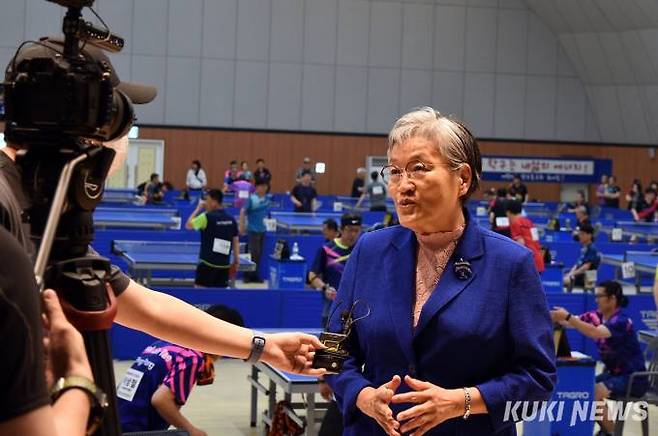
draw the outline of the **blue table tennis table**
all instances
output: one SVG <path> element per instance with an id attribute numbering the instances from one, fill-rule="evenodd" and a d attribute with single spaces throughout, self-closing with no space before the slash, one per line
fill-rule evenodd
<path id="1" fill-rule="evenodd" d="M 112 244 L 112 252 L 125 260 L 127 264 L 129 273 L 134 279 L 148 285 L 152 284 L 152 271 L 195 271 L 198 264 L 199 256 L 200 242 L 182 241 L 137 241 L 115 240 Z M 248 254 L 240 254 L 239 271 L 255 271 L 257 267 L 256 263 L 252 262 Z"/>
<path id="2" fill-rule="evenodd" d="M 102 199 L 101 201 L 105 203 L 109 203 L 128 204 L 135 203 L 137 197 L 135 189 L 106 189 L 103 193 Z"/>
<path id="3" fill-rule="evenodd" d="M 272 212 L 271 217 L 276 220 L 277 228 L 285 230 L 289 232 L 297 232 L 297 233 L 305 231 L 309 232 L 314 231 L 321 231 L 323 222 L 327 219 L 331 218 L 340 223 L 341 213 L 312 213 L 290 212 Z M 369 217 L 368 215 L 364 215 L 364 227 L 374 224 L 376 222 L 365 222 Z"/>
<path id="4" fill-rule="evenodd" d="M 357 209 L 356 205 L 360 197 L 340 196 L 336 196 L 332 206 L 335 211 L 344 210 L 342 209 L 357 212 L 369 211 L 371 205 L 370 200 L 366 198 Z M 395 211 L 395 206 L 392 198 L 386 198 L 386 206 L 389 211 Z M 341 206 L 337 206 L 338 203 Z"/>
<path id="5" fill-rule="evenodd" d="M 602 263 L 608 264 L 616 267 L 615 277 L 619 279 L 619 271 L 623 263 L 628 262 L 633 262 L 635 269 L 635 281 L 638 293 L 640 292 L 641 286 L 641 273 L 650 274 L 654 274 L 658 266 L 658 252 L 638 251 L 628 251 L 623 254 L 602 254 L 601 259 Z"/>
<path id="6" fill-rule="evenodd" d="M 264 393 L 268 398 L 268 406 L 262 416 L 263 427 L 262 431 L 263 435 L 267 435 L 267 429 L 271 424 L 276 407 L 277 399 L 277 391 L 280 387 L 289 406 L 285 409 L 285 413 L 302 428 L 306 427 L 304 435 L 311 436 L 317 435 L 316 423 L 320 421 L 324 413 L 318 413 L 327 409 L 329 403 L 325 402 L 316 403 L 315 395 L 320 392 L 318 377 L 294 374 L 279 370 L 262 361 L 252 365 L 251 376 L 246 376 L 251 386 L 250 426 L 254 428 L 257 424 L 258 392 Z M 305 402 L 292 402 L 292 394 L 301 394 L 305 396 Z M 287 329 L 264 329 L 268 333 L 273 333 L 291 330 Z M 267 385 L 261 383 L 259 377 L 261 373 L 269 379 Z M 321 330 L 305 329 L 305 333 L 319 335 Z M 305 410 L 305 416 L 301 417 L 294 410 Z"/>
<path id="7" fill-rule="evenodd" d="M 177 209 L 145 208 L 122 208 L 100 207 L 95 210 L 93 217 L 95 228 L 129 228 L 152 229 L 179 229 L 181 224 L 181 218 Z"/>
<path id="8" fill-rule="evenodd" d="M 617 221 L 617 227 L 621 228 L 624 235 L 639 237 L 643 237 L 650 241 L 658 240 L 658 224 L 654 223 L 639 222 L 629 221 Z"/>

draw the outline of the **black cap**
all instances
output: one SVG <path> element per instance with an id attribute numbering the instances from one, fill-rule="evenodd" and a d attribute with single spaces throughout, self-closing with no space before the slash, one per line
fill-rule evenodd
<path id="1" fill-rule="evenodd" d="M 522 203 L 516 200 L 512 200 L 506 203 L 506 211 L 508 211 L 512 213 L 513 214 L 517 215 L 522 213 Z"/>
<path id="2" fill-rule="evenodd" d="M 578 227 L 579 231 L 591 234 L 594 234 L 594 230 L 593 226 L 589 223 L 585 222 L 585 223 L 579 225 Z"/>
<path id="3" fill-rule="evenodd" d="M 132 103 L 139 104 L 143 104 L 151 102 L 157 96 L 157 89 L 152 86 L 128 82 L 122 82 L 119 78 L 109 59 L 102 49 L 96 47 L 89 43 L 80 51 L 87 59 L 95 61 L 107 68 L 110 72 L 110 81 L 115 88 L 121 91 L 129 97 Z M 67 63 L 63 56 L 63 42 L 62 38 L 45 37 L 40 39 L 40 44 L 29 44 L 20 50 L 16 56 L 15 60 L 12 60 L 5 76 L 5 80 L 11 80 L 15 77 L 15 72 L 11 70 L 14 65 L 18 66 L 22 61 L 39 58 L 49 58 L 63 65 Z"/>
<path id="4" fill-rule="evenodd" d="M 349 225 L 360 226 L 362 225 L 362 219 L 360 215 L 352 214 L 344 214 L 341 218 L 341 227 L 344 227 Z"/>

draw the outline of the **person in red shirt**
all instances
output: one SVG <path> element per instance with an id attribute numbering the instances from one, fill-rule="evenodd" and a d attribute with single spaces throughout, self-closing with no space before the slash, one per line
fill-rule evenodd
<path id="1" fill-rule="evenodd" d="M 522 211 L 522 204 L 517 200 L 512 200 L 507 203 L 506 213 L 509 220 L 511 237 L 515 241 L 525 246 L 533 252 L 535 264 L 538 272 L 543 272 L 545 267 L 540 245 L 538 232 L 534 225 L 530 219 L 521 215 Z"/>
<path id="2" fill-rule="evenodd" d="M 658 210 L 658 199 L 655 191 L 648 187 L 645 191 L 644 198 L 638 202 L 637 206 L 631 209 L 631 212 L 633 216 L 635 221 L 654 222 L 656 217 L 656 213 Z"/>

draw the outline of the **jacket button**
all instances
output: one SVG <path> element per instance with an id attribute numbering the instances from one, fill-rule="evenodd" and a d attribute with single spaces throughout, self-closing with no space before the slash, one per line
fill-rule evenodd
<path id="1" fill-rule="evenodd" d="M 410 364 L 408 368 L 408 372 L 410 376 L 415 377 L 416 372 L 416 368 L 415 365 L 411 364 Z"/>

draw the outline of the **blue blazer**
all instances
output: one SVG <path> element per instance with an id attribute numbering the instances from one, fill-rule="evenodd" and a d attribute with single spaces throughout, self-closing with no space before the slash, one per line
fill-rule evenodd
<path id="1" fill-rule="evenodd" d="M 412 308 L 415 292 L 415 271 L 417 243 L 414 233 L 406 228 L 396 226 L 364 234 L 357 244 L 346 267 L 334 307 L 341 313 L 359 299 L 355 309 L 355 317 L 364 315 L 368 305 L 372 314 L 354 324 L 351 340 L 351 355 L 340 374 L 326 377 L 334 391 L 345 422 L 344 435 L 371 435 L 384 433 L 375 420 L 360 412 L 356 405 L 358 393 L 367 386 L 377 387 L 389 381 L 393 375 L 410 376 L 449 389 L 475 386 L 479 389 L 487 406 L 488 415 L 473 415 L 466 421 L 461 418 L 451 419 L 434 428 L 429 435 L 516 435 L 515 424 L 504 420 L 506 402 L 520 400 L 542 401 L 550 398 L 556 379 L 555 358 L 551 323 L 545 297 L 531 252 L 516 242 L 478 226 L 465 211 L 467 223 L 464 233 L 435 290 L 423 308 L 416 329 L 412 325 Z M 463 281 L 454 273 L 454 264 L 461 259 L 470 263 L 472 274 Z M 340 316 L 334 314 L 330 320 L 330 331 L 340 331 Z M 392 405 L 394 415 L 412 405 Z M 403 382 L 398 392 L 410 391 Z"/>

